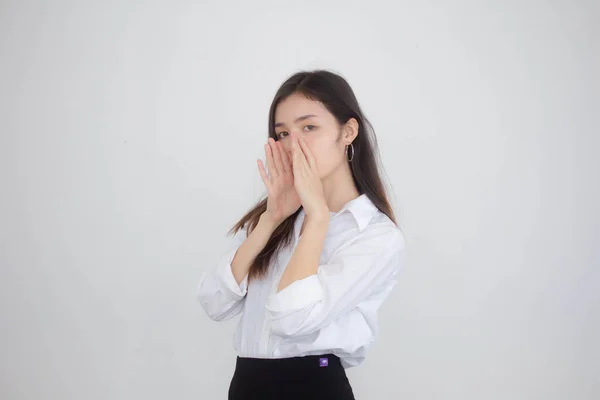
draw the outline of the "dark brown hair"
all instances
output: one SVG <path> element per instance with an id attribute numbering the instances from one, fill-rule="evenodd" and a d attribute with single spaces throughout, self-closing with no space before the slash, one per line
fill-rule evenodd
<path id="1" fill-rule="evenodd" d="M 392 208 L 388 200 L 383 182 L 380 175 L 377 143 L 373 128 L 360 109 L 358 102 L 350 86 L 344 78 L 334 73 L 324 70 L 298 72 L 287 79 L 277 91 L 270 107 L 268 125 L 269 136 L 278 141 L 274 126 L 275 111 L 280 102 L 294 93 L 300 93 L 312 100 L 318 101 L 324 105 L 328 111 L 332 113 L 340 125 L 344 124 L 351 118 L 355 118 L 358 123 L 358 134 L 353 143 L 354 155 L 350 164 L 355 185 L 361 194 L 366 194 L 378 209 L 396 223 Z M 280 249 L 290 244 L 294 234 L 294 223 L 301 209 L 299 209 L 278 226 L 263 249 L 252 263 L 249 274 L 249 279 L 263 277 L 268 270 L 270 262 Z M 231 228 L 230 233 L 235 233 L 246 225 L 248 234 L 257 226 L 260 216 L 266 211 L 267 197 L 260 201 L 249 211 Z"/>

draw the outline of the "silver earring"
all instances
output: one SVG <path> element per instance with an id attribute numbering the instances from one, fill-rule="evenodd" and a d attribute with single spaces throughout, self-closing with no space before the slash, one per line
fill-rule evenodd
<path id="1" fill-rule="evenodd" d="M 352 153 L 350 157 L 348 157 L 348 151 L 346 151 L 347 155 L 347 158 L 350 163 L 353 160 L 355 152 L 354 153 L 354 148 L 352 143 L 348 146 L 350 146 L 351 152 Z M 347 148 L 349 147 L 347 146 L 346 146 Z"/>

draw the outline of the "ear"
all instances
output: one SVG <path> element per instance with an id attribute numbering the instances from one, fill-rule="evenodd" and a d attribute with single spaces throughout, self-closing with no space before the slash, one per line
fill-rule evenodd
<path id="1" fill-rule="evenodd" d="M 342 129 L 342 140 L 346 146 L 354 141 L 358 134 L 359 125 L 357 120 L 354 118 L 350 118 L 344 125 Z"/>

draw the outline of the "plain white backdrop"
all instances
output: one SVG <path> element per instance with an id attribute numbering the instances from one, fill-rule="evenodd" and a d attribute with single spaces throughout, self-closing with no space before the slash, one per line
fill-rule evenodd
<path id="1" fill-rule="evenodd" d="M 599 208 L 600 45 L 598 1 L 307 1 L 303 2 L 129 1 L 0 1 L 0 399 L 225 399 L 235 360 L 231 339 L 236 320 L 220 324 L 208 320 L 194 298 L 198 278 L 231 246 L 225 232 L 264 193 L 255 162 L 266 139 L 268 106 L 280 82 L 300 69 L 327 68 L 346 76 L 376 131 L 393 201 L 407 240 L 407 262 L 394 293 L 381 310 L 381 333 L 364 365 L 347 371 L 358 399 L 512 399 L 596 399 L 600 397 L 600 301 Z"/>

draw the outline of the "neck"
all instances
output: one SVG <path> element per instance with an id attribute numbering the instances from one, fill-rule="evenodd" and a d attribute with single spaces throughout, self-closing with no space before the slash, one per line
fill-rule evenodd
<path id="1" fill-rule="evenodd" d="M 337 212 L 348 202 L 358 197 L 360 194 L 354 182 L 351 171 L 349 162 L 344 162 L 338 167 L 332 173 L 322 180 L 324 194 L 329 210 L 333 212 Z"/>

